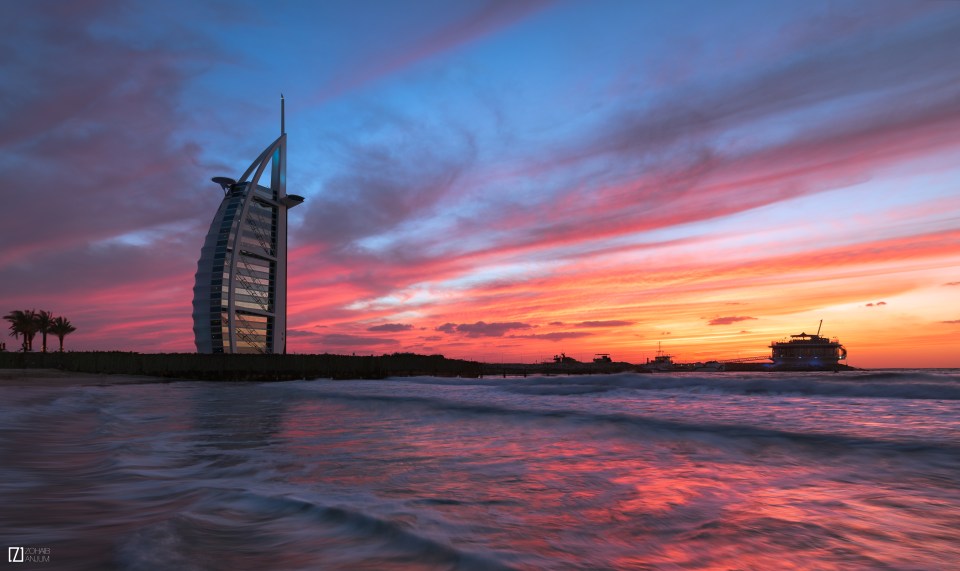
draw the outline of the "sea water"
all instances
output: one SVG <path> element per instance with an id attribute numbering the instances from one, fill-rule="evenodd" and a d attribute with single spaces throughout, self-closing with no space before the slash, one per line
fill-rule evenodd
<path id="1" fill-rule="evenodd" d="M 178 383 L 54 388 L 0 388 L 0 543 L 49 557 L 17 565 L 24 569 L 394 569 L 933 570 L 960 569 L 960 370 L 824 373 L 684 373 L 468 379 L 401 378 L 378 381 L 301 381 L 278 383 Z"/>

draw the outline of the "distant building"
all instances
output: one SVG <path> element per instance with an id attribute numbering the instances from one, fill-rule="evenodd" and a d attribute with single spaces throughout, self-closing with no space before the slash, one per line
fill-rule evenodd
<path id="1" fill-rule="evenodd" d="M 286 353 L 287 210 L 303 202 L 303 197 L 286 193 L 286 139 L 281 96 L 281 135 L 258 156 L 238 181 L 224 177 L 216 177 L 212 180 L 222 186 L 224 196 L 204 241 L 195 278 L 193 305 L 193 317 L 196 349 L 201 353 Z M 269 165 L 269 188 L 259 182 Z"/>

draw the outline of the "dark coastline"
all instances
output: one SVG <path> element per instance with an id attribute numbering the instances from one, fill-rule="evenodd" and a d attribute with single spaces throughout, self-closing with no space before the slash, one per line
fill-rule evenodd
<path id="1" fill-rule="evenodd" d="M 279 381 L 320 378 L 339 379 L 380 379 L 392 376 L 409 376 L 426 375 L 448 377 L 477 377 L 483 375 L 483 365 L 478 362 L 445 358 L 439 355 L 420 355 L 405 353 L 377 356 L 362 356 L 323 354 L 317 355 L 243 355 L 181 353 L 159 354 L 146 354 L 127 352 L 5 353 L 0 353 L 0 369 L 51 369 L 81 373 L 149 376 L 177 380 L 240 381 Z"/>
<path id="2" fill-rule="evenodd" d="M 147 354 L 127 352 L 22 353 L 4 352 L 0 354 L 0 369 L 50 369 L 77 373 L 150 376 L 173 380 L 246 381 L 262 382 L 320 378 L 335 379 L 381 379 L 389 377 L 418 376 L 460 377 L 601 374 L 628 372 L 652 373 L 640 366 L 624 362 L 602 363 L 579 363 L 499 364 L 447 358 L 440 355 L 421 355 L 410 353 L 399 353 L 377 356 L 323 354 L 315 355 L 243 355 L 180 353 L 162 354 Z M 740 372 L 825 371 L 849 371 L 860 370 L 846 365 L 817 369 L 777 368 L 768 363 L 728 363 L 725 370 Z M 694 372 L 681 366 L 671 372 Z"/>

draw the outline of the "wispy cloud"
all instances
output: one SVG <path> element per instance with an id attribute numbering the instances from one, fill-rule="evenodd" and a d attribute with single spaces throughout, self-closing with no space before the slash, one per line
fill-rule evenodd
<path id="1" fill-rule="evenodd" d="M 511 338 L 534 339 L 553 341 L 560 341 L 570 339 L 579 339 L 592 336 L 592 333 L 586 332 L 549 332 L 551 333 L 524 335 L 512 335 Z"/>
<path id="2" fill-rule="evenodd" d="M 711 319 L 708 323 L 710 325 L 727 325 L 732 324 L 738 322 L 749 320 L 755 320 L 758 318 L 746 316 L 728 316 L 726 317 L 719 317 Z"/>
<path id="3" fill-rule="evenodd" d="M 393 323 L 384 324 L 368 327 L 366 331 L 377 332 L 396 332 L 407 331 L 413 329 L 413 325 L 409 324 Z"/>
<path id="4" fill-rule="evenodd" d="M 960 15 L 948 2 L 897 3 L 864 10 L 860 5 L 761 7 L 738 19 L 736 32 L 700 25 L 714 17 L 711 7 L 677 16 L 632 3 L 585 6 L 539 2 L 487 2 L 359 10 L 347 5 L 306 4 L 281 11 L 175 3 L 159 26 L 149 5 L 93 0 L 81 3 L 11 3 L 0 48 L 5 73 L 0 76 L 0 163 L 9 192 L 0 211 L 4 237 L 0 255 L 0 299 L 12 307 L 47 307 L 80 323 L 74 342 L 93 348 L 193 350 L 189 301 L 200 243 L 219 199 L 208 177 L 235 171 L 268 141 L 276 128 L 258 106 L 281 86 L 300 107 L 289 117 L 291 191 L 308 197 L 291 215 L 289 285 L 291 350 L 415 350 L 477 354 L 502 337 L 505 352 L 532 354 L 566 340 L 565 350 L 636 355 L 667 335 L 679 353 L 696 343 L 736 351 L 755 345 L 764 332 L 734 334 L 726 325 L 762 316 L 765 329 L 785 327 L 829 307 L 852 333 L 884 304 L 861 300 L 896 299 L 897 312 L 923 323 L 942 319 L 917 292 L 931 286 L 955 286 L 960 229 L 949 213 L 960 207 L 954 188 L 960 119 Z M 291 54 L 316 54 L 328 47 L 309 74 L 285 65 Z M 254 50 L 231 40 L 256 23 L 264 41 Z M 295 18 L 318 25 L 310 39 L 292 33 Z M 214 104 L 232 119 L 195 124 Z M 649 34 L 638 35 L 626 21 L 658 22 Z M 682 42 L 716 49 L 671 49 Z"/>
<path id="5" fill-rule="evenodd" d="M 588 327 L 586 328 L 595 327 L 601 328 L 608 327 L 625 327 L 633 324 L 633 321 L 617 320 L 602 320 L 600 321 L 586 321 L 575 324 L 576 327 Z"/>
<path id="6" fill-rule="evenodd" d="M 95 34 L 93 26 L 118 10 L 116 2 L 87 2 L 82 9 L 50 7 L 41 14 L 24 7 L 10 9 L 5 16 L 19 25 L 7 29 L 0 40 L 0 53 L 20 55 L 5 62 L 4 91 L 10 94 L 0 102 L 0 116 L 4 117 L 4 128 L 0 134 L 0 163 L 6 174 L 6 183 L 17 190 L 6 194 L 0 220 L 6 232 L 0 265 L 138 232 L 158 225 L 208 219 L 206 215 L 194 219 L 204 201 L 191 187 L 204 176 L 195 161 L 197 146 L 179 136 L 177 129 L 182 117 L 178 96 L 196 72 L 191 70 L 186 57 L 168 45 L 131 46 L 106 34 Z M 36 221 L 41 219 L 51 221 L 39 229 Z"/>
<path id="7" fill-rule="evenodd" d="M 389 338 L 372 337 L 368 337 L 349 334 L 324 334 L 318 338 L 323 345 L 337 347 L 364 347 L 396 344 L 397 340 Z"/>
<path id="8" fill-rule="evenodd" d="M 479 321 L 472 324 L 459 324 L 447 323 L 435 329 L 450 334 L 455 333 L 461 333 L 469 337 L 500 337 L 504 335 L 509 331 L 521 329 L 528 329 L 532 327 L 530 324 L 518 322 L 495 322 L 487 323 L 483 321 Z"/>
<path id="9" fill-rule="evenodd" d="M 397 291 L 421 279 L 424 274 L 454 276 L 476 266 L 516 256 L 544 256 L 564 248 L 573 258 L 595 254 L 601 241 L 727 216 L 868 179 L 877 168 L 952 146 L 948 133 L 960 125 L 960 116 L 951 82 L 936 83 L 936 77 L 952 73 L 941 58 L 959 49 L 952 20 L 936 25 L 907 27 L 889 42 L 867 49 L 853 41 L 815 49 L 787 65 L 770 65 L 717 86 L 681 85 L 645 107 L 616 109 L 589 134 L 565 140 L 511 174 L 513 181 L 539 180 L 543 173 L 569 174 L 568 183 L 523 204 L 516 204 L 509 195 L 489 195 L 480 210 L 457 212 L 459 239 L 413 233 L 397 235 L 369 267 L 377 270 L 356 275 L 355 280 L 373 279 L 371 292 Z M 363 258 L 353 245 L 378 229 L 399 228 L 448 198 L 454 186 L 478 185 L 472 177 L 484 174 L 472 153 L 446 153 L 446 157 L 421 156 L 415 143 L 409 159 L 377 151 L 357 163 L 356 174 L 332 186 L 328 198 L 315 203 L 319 219 L 311 216 L 307 228 L 324 230 L 344 247 L 344 255 Z M 784 114 L 803 112 L 837 98 L 868 95 L 873 87 L 889 85 L 891 75 L 900 78 L 899 88 L 927 92 L 928 104 L 889 113 L 885 110 L 903 99 L 899 92 L 879 91 L 874 103 L 851 111 L 843 120 L 797 128 L 792 136 L 769 144 L 722 150 L 714 141 L 725 132 Z M 592 164 L 607 165 L 626 157 L 642 157 L 594 182 Z M 360 196 L 356 203 L 338 208 L 337 196 Z M 364 203 L 381 218 L 373 225 L 365 217 Z M 808 81 L 808 71 L 824 77 L 823 85 Z M 420 165 L 442 164 L 435 177 Z M 919 53 L 916 67 L 901 53 Z M 928 42 L 938 46 L 939 53 L 923 51 Z M 429 254 L 437 241 L 445 244 L 438 254 Z M 386 173 L 382 181 L 371 179 L 369 173 Z M 797 89 L 785 97 L 783 84 Z"/>
<path id="10" fill-rule="evenodd" d="M 551 4 L 551 0 L 523 0 L 520 1 L 481 3 L 477 9 L 466 11 L 458 17 L 454 17 L 435 32 L 420 36 L 408 42 L 397 41 L 382 45 L 380 53 L 374 53 L 366 62 L 352 65 L 330 81 L 326 87 L 316 95 L 315 102 L 319 103 L 374 80 L 397 72 L 425 59 L 432 58 L 516 23 Z M 404 6 L 404 10 L 424 10 L 422 17 L 417 19 L 418 23 L 438 16 L 436 6 L 429 9 L 432 14 L 426 14 L 426 8 L 415 5 Z"/>

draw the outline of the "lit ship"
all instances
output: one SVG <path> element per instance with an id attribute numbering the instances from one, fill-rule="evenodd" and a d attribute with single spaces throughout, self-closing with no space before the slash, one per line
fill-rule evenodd
<path id="1" fill-rule="evenodd" d="M 822 324 L 822 319 L 816 334 L 805 334 L 791 335 L 789 340 L 772 342 L 770 346 L 772 350 L 771 358 L 774 368 L 783 369 L 806 369 L 813 370 L 834 369 L 840 367 L 839 361 L 847 359 L 847 350 L 836 338 L 830 339 L 819 335 Z"/>

